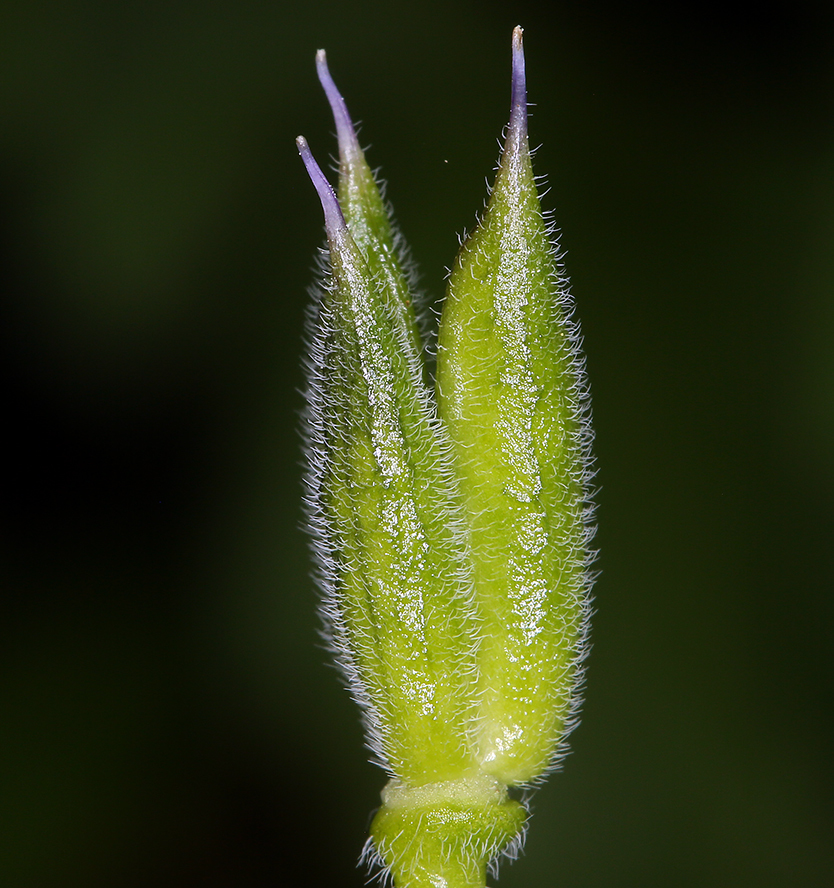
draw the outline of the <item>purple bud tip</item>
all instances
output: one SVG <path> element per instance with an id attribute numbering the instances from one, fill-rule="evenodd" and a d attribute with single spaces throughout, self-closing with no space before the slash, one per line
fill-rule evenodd
<path id="1" fill-rule="evenodd" d="M 345 102 L 334 82 L 328 68 L 325 50 L 319 49 L 316 56 L 317 73 L 331 108 L 336 126 L 340 152 L 340 159 L 342 163 L 349 163 L 363 155 Z"/>
<path id="2" fill-rule="evenodd" d="M 313 156 L 306 140 L 303 136 L 299 136 L 296 140 L 298 150 L 307 170 L 309 176 L 318 194 L 324 213 L 326 230 L 329 238 L 333 239 L 338 233 L 346 230 L 346 225 L 336 194 Z"/>
<path id="3" fill-rule="evenodd" d="M 527 99 L 525 65 L 523 46 L 523 29 L 518 25 L 513 31 L 512 44 L 512 90 L 510 124 L 510 136 L 519 139 L 527 136 Z"/>

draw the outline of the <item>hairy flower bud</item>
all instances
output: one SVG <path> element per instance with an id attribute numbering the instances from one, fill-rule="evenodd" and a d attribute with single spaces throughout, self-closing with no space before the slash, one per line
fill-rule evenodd
<path id="1" fill-rule="evenodd" d="M 429 384 L 400 238 L 358 142 L 345 104 L 330 75 L 323 50 L 317 56 L 319 76 L 334 113 L 340 149 L 338 199 L 301 137 L 297 145 L 324 207 L 328 262 L 311 321 L 307 395 L 308 511 L 323 594 L 323 612 L 334 652 L 363 711 L 370 748 L 391 776 L 372 826 L 368 855 L 393 876 L 396 888 L 484 888 L 486 868 L 501 853 L 519 847 L 527 811 L 507 790 L 539 780 L 558 758 L 576 718 L 589 611 L 591 437 L 587 388 L 572 305 L 549 227 L 543 218 L 533 174 L 527 136 L 526 90 L 521 28 L 513 34 L 512 111 L 494 187 L 481 222 L 464 244 L 453 269 L 439 329 L 436 393 Z"/>
<path id="2" fill-rule="evenodd" d="M 590 453 L 589 402 L 577 327 L 571 320 L 572 306 L 549 228 L 543 217 L 533 174 L 528 142 L 525 73 L 520 28 L 513 36 L 513 75 L 511 116 L 495 182 L 483 219 L 462 247 L 451 275 L 440 325 L 437 380 L 439 412 L 453 439 L 470 532 L 476 597 L 482 628 L 478 657 L 480 714 L 478 729 L 478 760 L 482 769 L 508 785 L 531 782 L 549 768 L 577 707 L 576 685 L 587 633 Z"/>
<path id="3" fill-rule="evenodd" d="M 448 440 L 422 377 L 420 356 L 395 274 L 381 274 L 377 235 L 360 236 L 361 251 L 333 193 L 302 138 L 298 145 L 324 206 L 330 267 L 312 329 L 308 400 L 309 509 L 325 595 L 323 610 L 337 657 L 364 712 L 370 745 L 378 760 L 393 774 L 414 785 L 446 780 L 477 769 L 470 736 L 476 717 L 475 660 L 476 652 L 469 558 Z"/>

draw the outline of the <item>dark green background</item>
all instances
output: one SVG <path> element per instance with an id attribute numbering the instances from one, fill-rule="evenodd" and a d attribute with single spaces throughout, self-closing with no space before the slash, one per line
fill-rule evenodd
<path id="1" fill-rule="evenodd" d="M 526 855 L 501 875 L 504 888 L 544 886 L 826 886 L 834 884 L 832 705 L 834 676 L 834 12 L 829 4 L 424 2 L 413 9 L 386 3 L 32 2 L 0 9 L 0 379 L 4 449 L 0 517 L 0 883 L 28 888 L 362 886 L 365 874 L 354 867 L 384 776 L 366 763 L 356 714 L 320 649 L 299 504 L 302 324 L 314 253 L 322 241 L 320 210 L 292 141 L 303 132 L 322 163 L 336 151 L 329 112 L 315 77 L 314 51 L 321 46 L 380 167 L 429 294 L 439 297 L 461 233 L 481 208 L 508 110 L 510 28 L 524 24 L 537 172 L 547 173 L 585 336 L 598 436 L 600 578 L 584 718 L 565 768 L 537 795 Z"/>

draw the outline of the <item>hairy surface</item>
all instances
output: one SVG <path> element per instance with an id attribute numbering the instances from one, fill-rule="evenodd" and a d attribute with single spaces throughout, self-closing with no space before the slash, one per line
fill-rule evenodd
<path id="1" fill-rule="evenodd" d="M 577 722 L 589 625 L 593 525 L 590 403 L 581 340 L 554 230 L 543 216 L 530 160 L 521 28 L 513 38 L 512 109 L 496 177 L 482 220 L 463 245 L 451 275 L 439 329 L 436 392 L 427 374 L 425 341 L 416 318 L 407 256 L 321 50 L 317 57 L 318 72 L 336 119 L 340 150 L 338 198 L 301 138 L 298 147 L 322 201 L 328 241 L 308 321 L 307 406 L 305 415 L 307 507 L 328 642 L 363 713 L 369 748 L 391 777 L 371 829 L 372 841 L 365 853 L 401 886 L 483 887 L 486 869 L 499 853 L 515 854 L 523 841 L 526 807 L 508 796 L 508 787 L 532 787 L 566 754 L 566 738 Z"/>

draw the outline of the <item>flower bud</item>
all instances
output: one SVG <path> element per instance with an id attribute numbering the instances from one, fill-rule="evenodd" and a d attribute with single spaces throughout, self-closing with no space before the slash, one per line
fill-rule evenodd
<path id="1" fill-rule="evenodd" d="M 380 273 L 379 247 L 366 235 L 364 255 L 356 242 L 335 196 L 302 138 L 298 146 L 324 207 L 330 269 L 323 286 L 312 331 L 308 377 L 308 509 L 324 592 L 323 611 L 335 653 L 364 712 L 369 743 L 377 759 L 391 772 L 413 786 L 451 779 L 476 770 L 471 734 L 476 717 L 475 674 L 476 651 L 469 560 L 448 442 L 421 374 L 407 307 L 390 275 Z"/>
<path id="2" fill-rule="evenodd" d="M 439 413 L 453 440 L 469 529 L 476 598 L 481 627 L 478 661 L 480 707 L 477 756 L 481 769 L 509 785 L 529 783 L 547 771 L 575 718 L 580 664 L 585 650 L 589 609 L 588 579 L 590 444 L 589 401 L 577 326 L 571 320 L 572 304 L 549 227 L 543 217 L 532 169 L 528 142 L 525 68 L 520 27 L 513 34 L 513 72 L 511 117 L 495 181 L 483 219 L 463 245 L 452 272 L 440 324 L 437 375 Z"/>
<path id="3" fill-rule="evenodd" d="M 322 202 L 328 243 L 326 268 L 311 322 L 307 419 L 308 510 L 331 645 L 363 712 L 370 748 L 391 776 L 372 824 L 368 855 L 393 876 L 395 888 L 484 888 L 488 864 L 519 846 L 528 814 L 507 788 L 538 781 L 558 757 L 576 717 L 589 610 L 590 432 L 587 385 L 567 283 L 539 203 L 527 138 L 526 90 L 521 28 L 513 34 L 512 110 L 494 187 L 481 222 L 464 244 L 453 269 L 440 323 L 436 394 L 430 386 L 400 239 L 359 144 L 344 101 L 332 81 L 323 50 L 317 56 L 319 76 L 334 113 L 340 149 L 338 198 L 301 137 L 298 148 Z"/>

